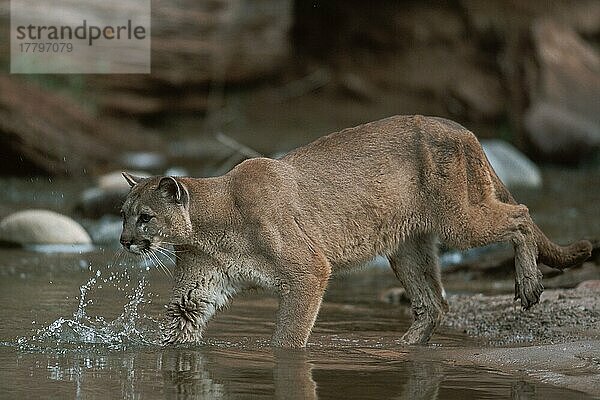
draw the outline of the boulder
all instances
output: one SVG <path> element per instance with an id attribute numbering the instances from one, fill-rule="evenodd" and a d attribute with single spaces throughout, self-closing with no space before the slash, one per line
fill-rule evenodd
<path id="1" fill-rule="evenodd" d="M 165 112 L 192 112 L 205 111 L 210 108 L 209 89 L 212 85 L 234 85 L 263 80 L 279 73 L 287 63 L 290 52 L 288 33 L 292 25 L 293 2 L 289 0 L 220 0 L 206 1 L 184 0 L 177 1 L 157 0 L 152 2 L 152 73 L 133 75 L 98 75 L 89 77 L 90 95 L 94 96 L 100 108 L 107 113 L 129 117 L 161 114 Z M 49 13 L 59 13 L 55 6 L 45 6 Z M 96 6 L 91 3 L 89 12 L 95 12 Z M 106 2 L 102 2 L 102 7 L 107 7 Z"/>
<path id="2" fill-rule="evenodd" d="M 125 171 L 118 170 L 116 171 L 110 172 L 98 177 L 96 181 L 97 185 L 97 188 L 103 191 L 115 191 L 127 193 L 130 189 L 129 185 L 124 178 L 122 174 L 124 172 L 126 172 L 134 176 L 141 177 L 148 177 L 152 175 L 146 171 L 136 170 L 127 170 Z"/>
<path id="3" fill-rule="evenodd" d="M 569 162 L 576 162 L 591 155 L 600 148 L 600 125 L 579 114 L 559 105 L 541 102 L 531 106 L 525 117 L 525 126 L 528 132 L 530 142 L 544 158 Z"/>
<path id="4" fill-rule="evenodd" d="M 89 220 L 86 227 L 94 243 L 98 245 L 107 246 L 118 248 L 120 245 L 119 239 L 122 231 L 122 222 L 121 218 L 111 215 L 106 215 L 97 220 Z"/>
<path id="5" fill-rule="evenodd" d="M 75 211 L 79 214 L 87 218 L 99 218 L 106 215 L 119 215 L 121 205 L 130 189 L 129 185 L 122 176 L 122 171 L 116 171 L 100 176 L 97 180 L 97 186 L 90 188 L 83 191 L 78 202 L 75 207 Z M 142 171 L 127 171 L 133 175 L 143 177 L 152 175 Z"/>
<path id="6" fill-rule="evenodd" d="M 292 14 L 294 3 L 290 0 L 213 0 L 207 1 L 185 0 L 174 1 L 164 0 L 152 0 L 151 48 L 152 74 L 92 74 L 84 78 L 83 92 L 77 98 L 84 98 L 105 113 L 124 117 L 156 115 L 166 112 L 191 112 L 206 111 L 209 107 L 209 88 L 213 85 L 245 84 L 263 80 L 281 72 L 288 61 L 291 48 L 288 33 L 293 23 Z M 45 20 L 62 21 L 64 15 L 74 12 L 67 2 L 52 3 L 38 2 L 30 11 L 32 16 L 43 15 Z M 78 2 L 77 11 L 91 18 L 103 19 L 104 11 L 120 0 L 106 0 L 101 2 Z M 10 13 L 0 13 L 0 23 L 8 27 Z M 0 58 L 8 60 L 9 46 L 1 46 Z M 9 40 L 7 28 L 5 34 L 0 31 L 0 41 Z M 146 8 L 146 2 L 136 2 L 132 7 Z M 127 132 L 116 128 L 113 132 Z"/>
<path id="7" fill-rule="evenodd" d="M 106 190 L 96 187 L 85 189 L 75 207 L 75 211 L 77 214 L 87 218 L 99 218 L 105 215 L 119 215 L 121 206 L 126 197 L 128 190 L 122 190 L 118 189 Z"/>
<path id="8" fill-rule="evenodd" d="M 489 161 L 497 175 L 504 184 L 509 187 L 529 187 L 534 188 L 541 187 L 542 183 L 542 177 L 539 168 L 523 154 L 510 144 L 504 141 L 495 139 L 483 140 L 481 142 L 484 151 Z"/>
<path id="9" fill-rule="evenodd" d="M 95 175 L 122 166 L 121 154 L 134 151 L 152 151 L 166 147 L 161 138 L 130 121 L 121 121 L 106 117 L 98 118 L 77 101 L 16 77 L 0 75 L 0 156 L 3 174 L 26 175 L 83 176 Z"/>
<path id="10" fill-rule="evenodd" d="M 3 219 L 0 223 L 0 241 L 6 243 L 15 245 L 43 245 L 50 244 L 54 245 L 75 244 L 82 245 L 91 244 L 91 239 L 87 232 L 75 221 L 68 217 L 49 210 L 42 210 L 34 209 L 17 212 L 10 215 Z"/>
<path id="11" fill-rule="evenodd" d="M 553 20 L 540 18 L 533 26 L 533 40 L 539 67 L 530 93 L 531 105 L 525 116 L 525 127 L 528 132 L 530 142 L 540 157 L 555 161 L 576 162 L 596 152 L 600 147 L 600 52 L 580 38 L 574 30 Z"/>
<path id="12" fill-rule="evenodd" d="M 167 159 L 162 153 L 158 152 L 127 152 L 122 155 L 121 160 L 121 164 L 127 168 L 136 169 L 144 169 L 151 170 L 156 172 L 161 170 L 165 167 L 167 163 Z"/>
<path id="13" fill-rule="evenodd" d="M 404 288 L 400 287 L 394 287 L 383 290 L 379 293 L 378 297 L 379 301 L 386 303 L 393 304 L 405 304 L 410 305 L 410 299 L 407 294 Z"/>
<path id="14" fill-rule="evenodd" d="M 596 279 L 592 280 L 588 280 L 584 281 L 577 285 L 576 289 L 579 290 L 583 290 L 600 292 L 600 280 Z"/>

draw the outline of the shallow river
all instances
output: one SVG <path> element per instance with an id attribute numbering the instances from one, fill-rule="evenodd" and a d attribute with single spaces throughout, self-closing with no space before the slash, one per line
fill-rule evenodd
<path id="1" fill-rule="evenodd" d="M 587 398 L 581 394 L 481 368 L 457 367 L 450 359 L 443 362 L 428 359 L 419 348 L 403 348 L 396 341 L 411 322 L 405 308 L 377 302 L 377 291 L 393 284 L 393 275 L 386 272 L 361 272 L 338 278 L 333 282 L 307 350 L 273 352 L 268 343 L 274 320 L 276 301 L 266 294 L 254 293 L 236 299 L 231 308 L 216 317 L 207 331 L 205 344 L 194 348 L 163 348 L 158 345 L 161 314 L 170 288 L 169 279 L 159 271 L 131 261 L 111 266 L 113 251 L 66 255 L 45 255 L 5 249 L 1 271 L 0 290 L 0 398 L 117 398 L 140 399 L 169 398 L 299 398 L 382 399 L 386 398 L 433 399 L 537 398 L 544 399 Z M 457 333 L 443 332 L 433 337 L 430 347 L 474 349 L 477 344 Z"/>

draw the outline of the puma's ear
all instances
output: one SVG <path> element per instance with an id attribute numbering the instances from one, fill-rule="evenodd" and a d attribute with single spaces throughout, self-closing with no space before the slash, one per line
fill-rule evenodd
<path id="1" fill-rule="evenodd" d="M 174 177 L 169 176 L 167 177 L 163 177 L 159 182 L 157 189 L 168 199 L 170 199 L 177 203 L 187 207 L 189 200 L 189 194 L 187 188 L 180 182 Z"/>
<path id="2" fill-rule="evenodd" d="M 133 187 L 140 182 L 143 178 L 136 176 L 130 174 L 126 172 L 122 172 L 122 174 L 124 178 L 130 186 L 131 187 Z"/>

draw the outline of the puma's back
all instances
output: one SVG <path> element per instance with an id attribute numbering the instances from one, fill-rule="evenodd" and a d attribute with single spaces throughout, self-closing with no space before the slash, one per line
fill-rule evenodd
<path id="1" fill-rule="evenodd" d="M 362 263 L 377 254 L 385 254 L 395 250 L 406 237 L 443 229 L 445 214 L 455 212 L 447 198 L 479 200 L 492 192 L 491 169 L 474 135 L 458 124 L 441 118 L 416 116 L 395 116 L 331 134 L 294 151 L 280 160 L 295 167 L 297 191 L 301 206 L 301 220 L 306 228 L 323 246 L 332 263 L 341 265 Z"/>

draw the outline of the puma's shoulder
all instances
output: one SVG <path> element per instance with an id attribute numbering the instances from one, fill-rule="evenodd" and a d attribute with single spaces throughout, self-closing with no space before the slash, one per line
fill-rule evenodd
<path id="1" fill-rule="evenodd" d="M 252 214 L 271 214 L 279 208 L 283 207 L 295 198 L 294 194 L 297 192 L 296 182 L 297 172 L 293 166 L 279 160 L 267 158 L 256 158 L 246 160 L 235 167 L 229 174 L 231 182 L 229 188 L 237 206 Z"/>
<path id="2" fill-rule="evenodd" d="M 262 192 L 277 188 L 291 179 L 293 180 L 296 170 L 291 165 L 276 159 L 264 158 L 254 158 L 246 160 L 239 164 L 228 173 L 236 190 L 243 190 L 253 192 L 257 190 Z"/>

